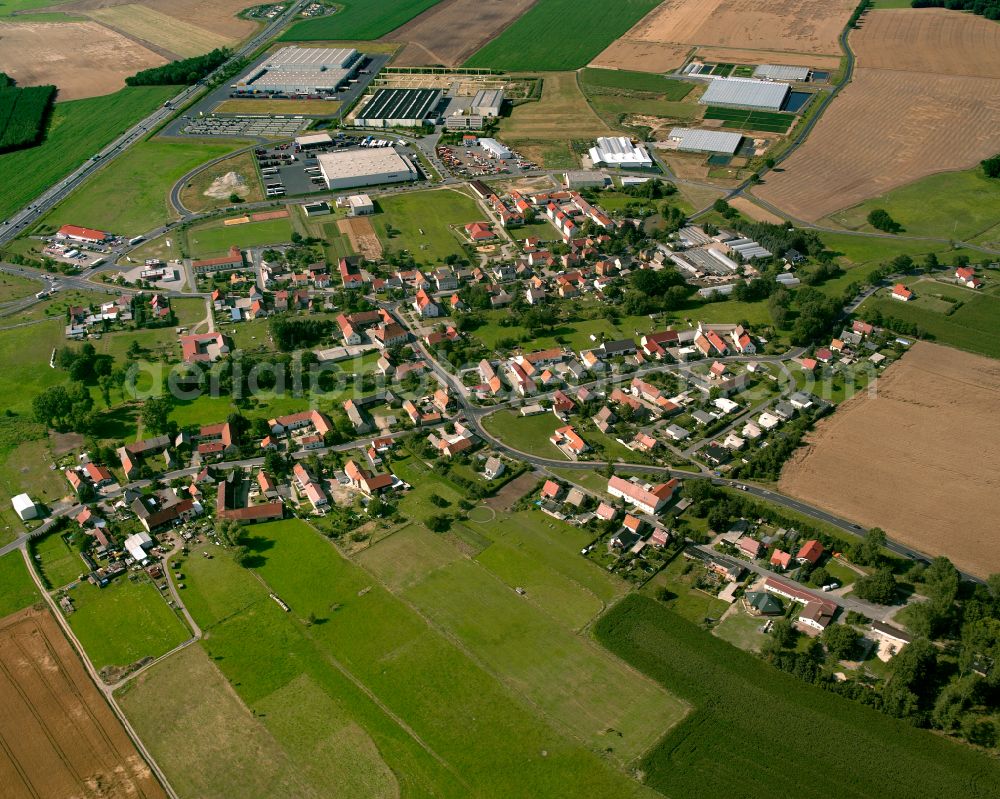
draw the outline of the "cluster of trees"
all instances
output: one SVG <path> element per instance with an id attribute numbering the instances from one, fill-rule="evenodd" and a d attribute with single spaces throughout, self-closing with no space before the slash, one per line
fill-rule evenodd
<path id="1" fill-rule="evenodd" d="M 745 219 L 734 212 L 730 225 L 739 233 L 755 240 L 778 257 L 793 249 L 805 255 L 818 256 L 826 249 L 815 231 L 798 229 L 790 224 L 777 224 Z"/>
<path id="2" fill-rule="evenodd" d="M 161 66 L 147 69 L 126 78 L 126 85 L 131 86 L 174 85 L 190 85 L 196 83 L 228 60 L 233 52 L 227 48 L 218 48 L 204 55 L 174 61 Z"/>
<path id="3" fill-rule="evenodd" d="M 801 415 L 785 424 L 779 433 L 771 438 L 770 445 L 765 448 L 757 447 L 745 457 L 746 463 L 738 463 L 734 468 L 732 474 L 736 477 L 775 481 L 779 478 L 783 465 L 801 443 L 804 436 L 813 427 L 813 420 L 810 416 Z"/>
<path id="4" fill-rule="evenodd" d="M 678 271 L 673 269 L 654 270 L 634 270 L 629 276 L 628 285 L 623 294 L 622 305 L 624 311 L 631 315 L 643 315 L 657 312 L 672 311 L 682 307 L 687 301 L 692 291 Z"/>
<path id="5" fill-rule="evenodd" d="M 38 422 L 59 432 L 77 431 L 88 427 L 86 420 L 90 418 L 94 405 L 94 401 L 88 388 L 81 382 L 73 382 L 68 386 L 52 386 L 34 398 L 32 405 L 33 415 Z"/>
<path id="6" fill-rule="evenodd" d="M 675 185 L 671 183 L 667 183 L 655 178 L 639 184 L 624 186 L 621 189 L 622 192 L 631 196 L 653 200 L 666 198 L 676 195 L 678 190 Z"/>
<path id="7" fill-rule="evenodd" d="M 861 1 L 852 13 L 851 17 L 849 18 L 848 25 L 850 27 L 856 27 L 859 20 L 864 13 L 873 6 L 872 0 L 861 0 Z"/>
<path id="8" fill-rule="evenodd" d="M 867 216 L 868 223 L 875 229 L 890 233 L 898 233 L 903 231 L 903 227 L 895 220 L 891 216 L 888 212 L 883 209 L 873 209 Z"/>
<path id="9" fill-rule="evenodd" d="M 974 14 L 979 15 L 991 20 L 1000 20 L 1000 0 L 911 0 L 911 7 L 916 8 L 945 8 L 951 10 L 958 10 L 969 11 Z"/>
<path id="10" fill-rule="evenodd" d="M 270 318 L 269 324 L 272 335 L 276 344 L 282 351 L 289 352 L 299 349 L 316 345 L 329 335 L 333 327 L 333 321 L 326 319 L 300 318 L 290 318 L 279 315 Z"/>
<path id="11" fill-rule="evenodd" d="M 56 87 L 51 85 L 35 86 L 22 88 L 15 85 L 13 80 L 6 73 L 0 72 L 0 153 L 32 146 L 40 142 L 43 137 L 56 93 Z"/>
<path id="12" fill-rule="evenodd" d="M 1000 178 L 1000 154 L 999 154 L 981 162 L 981 166 L 986 176 L 990 178 Z"/>

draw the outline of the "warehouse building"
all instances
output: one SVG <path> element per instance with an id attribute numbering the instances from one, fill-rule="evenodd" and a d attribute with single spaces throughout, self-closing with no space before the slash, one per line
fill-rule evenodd
<path id="1" fill-rule="evenodd" d="M 764 64 L 756 67 L 753 74 L 753 78 L 775 81 L 807 81 L 811 70 L 807 67 L 787 65 L 780 65 Z"/>
<path id="2" fill-rule="evenodd" d="M 440 117 L 440 109 L 443 93 L 440 89 L 379 89 L 356 115 L 355 122 L 356 126 L 377 128 L 396 127 L 420 127 L 426 124 L 437 124 Z"/>
<path id="3" fill-rule="evenodd" d="M 294 142 L 298 150 L 307 150 L 330 145 L 333 141 L 331 135 L 324 131 L 323 133 L 309 134 L 296 137 Z"/>
<path id="4" fill-rule="evenodd" d="M 332 94 L 353 75 L 363 61 L 358 51 L 352 48 L 320 48 L 289 46 L 279 49 L 232 86 L 237 92 L 245 94 L 286 94 L 299 95 Z"/>
<path id="5" fill-rule="evenodd" d="M 701 104 L 718 106 L 777 111 L 781 109 L 790 91 L 790 84 L 747 78 L 729 78 L 713 78 L 699 101 Z"/>
<path id="6" fill-rule="evenodd" d="M 734 155 L 739 148 L 743 138 L 741 134 L 735 133 L 701 129 L 675 128 L 670 131 L 667 142 L 668 146 L 681 152 L 712 153 Z"/>
<path id="7" fill-rule="evenodd" d="M 491 138 L 479 138 L 479 145 L 492 157 L 497 159 L 504 160 L 512 158 L 513 154 L 507 147 L 495 139 Z"/>
<path id="8" fill-rule="evenodd" d="M 472 102 L 471 109 L 471 114 L 487 117 L 499 117 L 504 99 L 504 92 L 501 88 L 494 90 L 480 90 L 475 96 Z"/>
<path id="9" fill-rule="evenodd" d="M 599 137 L 596 141 L 596 146 L 591 148 L 589 152 L 591 160 L 594 166 L 605 165 L 610 167 L 627 168 L 652 168 L 653 162 L 650 156 L 641 145 L 635 145 L 628 137 Z"/>
<path id="10" fill-rule="evenodd" d="M 417 180 L 420 174 L 408 158 L 398 153 L 392 148 L 377 148 L 364 150 L 324 153 L 317 155 L 317 161 L 322 175 L 329 189 L 336 189 L 411 181 Z"/>

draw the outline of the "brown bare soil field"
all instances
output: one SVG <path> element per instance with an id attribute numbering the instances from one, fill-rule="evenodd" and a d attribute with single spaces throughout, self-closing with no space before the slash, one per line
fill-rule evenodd
<path id="1" fill-rule="evenodd" d="M 166 59 L 126 37 L 94 22 L 50 23 L 4 22 L 0 28 L 0 71 L 6 72 L 23 85 L 55 84 L 59 89 L 58 100 L 78 99 L 111 93 L 123 87 L 125 78 L 140 70 L 166 63 Z"/>
<path id="2" fill-rule="evenodd" d="M 707 62 L 758 64 L 762 63 L 799 66 L 808 66 L 819 70 L 836 71 L 840 65 L 840 56 L 831 55 L 807 54 L 733 48 L 709 47 L 698 47 L 697 56 Z"/>
<path id="3" fill-rule="evenodd" d="M 785 468 L 778 486 L 783 492 L 842 515 L 866 527 L 880 526 L 894 539 L 932 555 L 947 555 L 960 569 L 983 576 L 1000 571 L 1000 532 L 995 521 L 1000 513 L 1000 362 L 929 343 L 918 342 L 876 382 L 877 397 L 866 394 L 853 398 L 817 425 L 806 444 Z"/>
<path id="4" fill-rule="evenodd" d="M 620 38 L 612 43 L 591 62 L 590 66 L 605 68 L 658 73 L 671 71 L 682 65 L 692 48 L 687 45 L 645 41 L 628 38 Z"/>
<path id="5" fill-rule="evenodd" d="M 27 609 L 0 622 L 0 744 L 4 751 L 0 761 L 0 792 L 6 797 L 72 797 L 110 799 L 143 797 L 159 799 L 167 795 L 94 685 L 48 610 Z"/>
<path id="6" fill-rule="evenodd" d="M 235 14 L 255 4 L 244 0 L 212 0 L 208 3 L 203 0 L 76 0 L 72 2 L 53 6 L 50 10 L 71 13 L 75 12 L 84 13 L 95 10 L 106 9 L 126 5 L 140 5 L 211 32 L 221 35 L 233 41 L 241 40 L 247 37 L 258 27 L 257 23 L 237 18 Z"/>
<path id="7" fill-rule="evenodd" d="M 776 224 L 780 224 L 786 221 L 779 216 L 757 205 L 741 195 L 728 201 L 731 206 L 750 218 L 758 221 Z"/>
<path id="8" fill-rule="evenodd" d="M 811 221 L 936 172 L 969 168 L 1000 149 L 1000 25 L 966 14 L 903 9 L 872 12 L 852 39 L 860 65 L 853 80 L 829 108 L 803 146 L 783 164 L 783 172 L 769 175 L 765 184 L 753 192 L 796 218 Z M 869 65 L 899 64 L 922 69 L 908 72 L 897 68 L 874 68 Z"/>
<path id="9" fill-rule="evenodd" d="M 443 0 L 409 22 L 383 37 L 383 41 L 404 43 L 405 45 L 392 62 L 394 66 L 441 65 L 451 67 L 459 66 L 470 55 L 496 36 L 534 5 L 537 0 Z"/>
<path id="10" fill-rule="evenodd" d="M 666 0 L 627 32 L 623 39 L 735 48 L 744 48 L 839 55 L 839 35 L 856 4 L 855 0 L 833 0 L 819 5 L 813 0 Z"/>
<path id="11" fill-rule="evenodd" d="M 494 510 L 507 511 L 523 496 L 539 482 L 539 475 L 529 470 L 507 484 L 495 495 L 485 500 L 484 505 Z"/>
<path id="12" fill-rule="evenodd" d="M 383 252 L 381 243 L 369 220 L 363 217 L 353 217 L 337 221 L 337 225 L 341 232 L 348 236 L 353 250 L 361 255 L 367 260 L 376 261 L 381 258 Z"/>

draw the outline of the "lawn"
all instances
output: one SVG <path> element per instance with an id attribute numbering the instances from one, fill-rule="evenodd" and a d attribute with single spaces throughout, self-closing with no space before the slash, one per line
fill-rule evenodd
<path id="1" fill-rule="evenodd" d="M 128 236 L 136 236 L 173 220 L 175 216 L 168 203 L 169 191 L 177 180 L 200 164 L 245 145 L 234 141 L 186 141 L 146 140 L 132 147 L 125 154 L 97 173 L 43 218 L 41 225 L 53 229 L 68 223 L 93 227 Z"/>
<path id="2" fill-rule="evenodd" d="M 292 230 L 289 218 L 281 218 L 235 225 L 225 226 L 221 220 L 215 221 L 206 225 L 192 228 L 186 231 L 189 256 L 197 259 L 225 255 L 232 246 L 238 246 L 242 249 L 271 245 L 289 244 Z"/>
<path id="3" fill-rule="evenodd" d="M 661 588 L 666 588 L 669 593 L 669 607 L 673 612 L 694 623 L 700 624 L 707 618 L 718 619 L 729 606 L 725 601 L 694 587 L 695 579 L 702 567 L 696 566 L 688 573 L 683 574 L 688 562 L 684 557 L 677 557 L 649 581 L 644 589 L 647 593 L 657 591 Z"/>
<path id="4" fill-rule="evenodd" d="M 508 446 L 527 453 L 549 458 L 566 458 L 549 440 L 554 430 L 564 424 L 553 414 L 548 412 L 531 416 L 522 416 L 515 411 L 502 410 L 482 418 L 483 424 L 487 431 L 504 441 Z"/>
<path id="5" fill-rule="evenodd" d="M 684 101 L 671 101 L 665 99 L 600 93 L 590 95 L 589 99 L 596 111 L 612 124 L 616 123 L 619 116 L 623 114 L 638 114 L 680 120 L 694 120 L 698 115 L 701 107 L 695 103 Z"/>
<path id="6" fill-rule="evenodd" d="M 883 209 L 911 235 L 921 235 L 948 239 L 969 240 L 995 225 L 1000 217 L 1000 191 L 996 181 L 985 177 L 981 168 L 931 175 L 855 206 L 833 214 L 827 219 L 850 230 L 875 231 L 867 222 L 868 213 L 875 209 Z"/>
<path id="7" fill-rule="evenodd" d="M 584 319 L 556 324 L 548 333 L 532 338 L 527 328 L 518 325 L 501 326 L 499 322 L 510 317 L 509 311 L 484 311 L 483 316 L 488 323 L 476 329 L 473 333 L 487 349 L 497 349 L 499 341 L 512 338 L 525 351 L 548 348 L 559 345 L 567 346 L 576 351 L 598 346 L 603 337 L 610 340 L 624 338 L 652 331 L 653 323 L 648 316 L 632 316 L 620 317 L 615 323 L 605 318 Z"/>
<path id="8" fill-rule="evenodd" d="M 0 155 L 0 183 L 5 189 L 0 194 L 0 217 L 5 218 L 33 200 L 48 188 L 100 150 L 107 144 L 176 93 L 177 87 L 127 87 L 113 94 L 86 99 L 63 102 L 55 105 L 45 141 L 36 147 Z"/>
<path id="9" fill-rule="evenodd" d="M 354 39 L 364 41 L 378 38 L 401 26 L 441 0 L 339 0 L 337 13 L 312 20 L 301 20 L 292 25 L 280 39 L 286 41 L 318 41 Z"/>
<path id="10" fill-rule="evenodd" d="M 599 0 L 541 0 L 496 37 L 467 59 L 466 66 L 487 67 L 512 71 L 551 70 L 573 70 L 584 66 L 658 4 L 657 0 L 618 0 L 614 6 L 614 13 L 609 13 L 609 6 Z"/>
<path id="11" fill-rule="evenodd" d="M 191 634 L 148 579 L 141 577 L 134 581 L 122 576 L 102 590 L 89 583 L 80 583 L 69 593 L 76 609 L 68 618 L 69 623 L 97 670 L 110 666 L 123 667 L 146 657 L 158 657 L 188 639 Z"/>
<path id="12" fill-rule="evenodd" d="M 659 95 L 668 100 L 675 101 L 681 100 L 689 94 L 694 84 L 668 78 L 657 74 L 624 70 L 617 70 L 593 68 L 585 68 L 580 73 L 580 80 L 583 86 L 598 88 L 640 92 Z"/>
<path id="13" fill-rule="evenodd" d="M 41 597 L 28 571 L 20 551 L 14 551 L 0 557 L 0 619 L 38 602 Z"/>
<path id="14" fill-rule="evenodd" d="M 731 799 L 736 785 L 740 796 L 778 795 L 817 799 L 833 796 L 902 798 L 933 797 L 993 797 L 1000 782 L 1000 764 L 979 753 L 801 681 L 711 635 L 651 599 L 633 593 L 597 622 L 594 633 L 599 641 L 640 670 L 692 703 L 697 709 L 663 739 L 640 763 L 647 785 L 669 796 L 697 796 L 701 799 Z M 810 762 L 809 770 L 789 768 L 788 763 Z M 747 750 L 747 741 L 766 742 Z"/>
<path id="15" fill-rule="evenodd" d="M 370 772 L 372 759 L 380 756 L 403 784 L 401 793 L 446 796 L 493 795 L 641 795 L 643 789 L 580 744 L 557 733 L 445 635 L 380 585 L 368 572 L 342 558 L 329 542 L 301 521 L 291 520 L 256 526 L 249 531 L 250 564 L 266 584 L 259 595 L 272 591 L 291 607 L 287 614 L 269 600 L 256 603 L 214 626 L 205 647 L 250 709 L 258 712 L 278 739 L 296 734 L 304 747 L 314 746 L 343 724 L 354 721 L 355 738 L 365 759 L 354 771 Z M 299 724 L 280 710 L 290 706 L 318 709 Z M 207 593 L 216 590 L 212 581 L 200 589 Z"/>
<path id="16" fill-rule="evenodd" d="M 0 304 L 27 297 L 40 291 L 43 287 L 42 281 L 5 273 L 0 273 Z"/>
<path id="17" fill-rule="evenodd" d="M 898 319 L 918 326 L 923 332 L 923 336 L 937 342 L 991 357 L 1000 358 L 1000 335 L 997 321 L 1000 317 L 1000 297 L 988 294 L 971 294 L 954 313 L 948 315 L 913 302 L 902 303 L 891 299 L 888 295 L 887 290 L 883 289 L 865 301 L 857 313 L 862 317 L 877 309 L 885 319 Z M 883 322 L 890 328 L 891 323 Z"/>
<path id="18" fill-rule="evenodd" d="M 43 581 L 48 588 L 58 588 L 75 581 L 88 570 L 78 551 L 72 548 L 60 533 L 50 533 L 42 537 L 31 540 L 30 550 L 38 566 L 38 570 Z"/>
<path id="19" fill-rule="evenodd" d="M 419 263 L 436 264 L 450 255 L 466 257 L 458 239 L 448 226 L 465 224 L 485 219 L 485 214 L 469 196 L 457 191 L 444 189 L 383 197 L 378 201 L 382 212 L 370 218 L 386 252 L 408 250 Z M 393 229 L 390 236 L 389 225 Z"/>
<path id="20" fill-rule="evenodd" d="M 890 260 L 899 255 L 907 255 L 914 257 L 931 252 L 941 253 L 947 251 L 947 246 L 937 242 L 903 239 L 882 238 L 869 236 L 852 235 L 848 233 L 829 233 L 824 231 L 819 233 L 821 240 L 828 249 L 856 265 L 876 261 Z"/>

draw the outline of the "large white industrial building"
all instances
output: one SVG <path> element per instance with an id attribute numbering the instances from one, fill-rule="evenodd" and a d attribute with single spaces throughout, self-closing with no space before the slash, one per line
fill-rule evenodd
<path id="1" fill-rule="evenodd" d="M 500 142 L 493 138 L 479 138 L 479 144 L 491 157 L 503 160 L 509 159 L 513 157 L 512 151 Z"/>
<path id="2" fill-rule="evenodd" d="M 409 159 L 389 147 L 382 148 L 326 153 L 322 153 L 317 156 L 317 163 L 328 188 L 332 190 L 345 188 L 411 181 L 419 179 L 419 173 Z"/>
<path id="3" fill-rule="evenodd" d="M 784 83 L 748 78 L 713 78 L 699 101 L 701 104 L 776 111 L 781 109 L 790 91 L 790 84 Z"/>
<path id="4" fill-rule="evenodd" d="M 804 81 L 808 80 L 810 73 L 810 68 L 802 66 L 784 65 L 763 64 L 756 67 L 753 74 L 753 78 L 776 81 Z"/>
<path id="5" fill-rule="evenodd" d="M 596 146 L 591 148 L 589 152 L 591 160 L 594 166 L 605 165 L 610 167 L 627 168 L 652 168 L 653 162 L 646 150 L 640 145 L 635 145 L 628 137 L 599 137 L 596 141 Z"/>
<path id="6" fill-rule="evenodd" d="M 681 152 L 693 152 L 714 153 L 734 155 L 740 146 L 743 136 L 738 133 L 689 128 L 675 128 L 670 131 L 667 141 L 668 146 Z"/>
<path id="7" fill-rule="evenodd" d="M 305 95 L 334 93 L 357 69 L 361 62 L 360 54 L 354 48 L 320 48 L 289 46 L 279 49 L 232 86 L 238 93 L 253 94 L 286 94 Z"/>
<path id="8" fill-rule="evenodd" d="M 473 99 L 471 106 L 471 114 L 486 117 L 499 117 L 504 99 L 504 93 L 503 89 L 495 89 L 491 90 L 480 90 Z"/>

